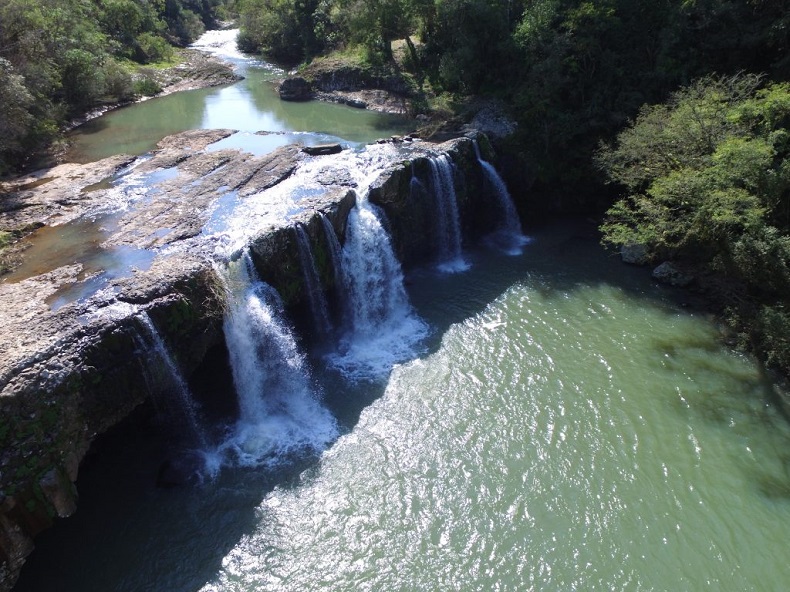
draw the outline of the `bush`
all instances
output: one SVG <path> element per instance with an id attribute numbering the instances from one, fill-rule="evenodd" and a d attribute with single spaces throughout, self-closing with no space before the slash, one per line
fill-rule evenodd
<path id="1" fill-rule="evenodd" d="M 99 97 L 103 94 L 105 82 L 103 76 L 103 70 L 99 67 L 98 58 L 92 54 L 82 49 L 72 49 L 65 52 L 62 74 L 62 91 L 66 102 L 75 110 L 82 110 L 95 104 Z"/>
<path id="2" fill-rule="evenodd" d="M 790 84 L 774 84 L 759 90 L 760 77 L 741 75 L 727 78 L 706 78 L 676 93 L 667 104 L 642 108 L 636 121 L 619 135 L 615 146 L 603 147 L 598 154 L 598 163 L 612 181 L 621 184 L 628 193 L 611 208 L 602 229 L 605 242 L 616 245 L 643 244 L 655 258 L 681 259 L 700 269 L 714 299 L 730 308 L 729 319 L 768 363 L 790 373 L 790 313 L 790 235 L 790 143 L 788 139 L 790 119 Z"/>
<path id="3" fill-rule="evenodd" d="M 25 79 L 16 73 L 13 67 L 7 60 L 0 58 L 0 155 L 19 152 L 23 150 L 23 140 L 28 134 L 33 121 L 33 117 L 29 110 L 33 103 L 33 97 L 25 85 Z M 5 166 L 0 159 L 0 174 L 6 173 Z"/>
<path id="4" fill-rule="evenodd" d="M 162 92 L 162 88 L 152 73 L 142 71 L 138 78 L 134 80 L 134 92 L 136 95 L 147 96 L 153 96 Z"/>
<path id="5" fill-rule="evenodd" d="M 146 32 L 139 35 L 136 40 L 137 45 L 135 59 L 139 62 L 145 64 L 170 60 L 173 55 L 173 48 L 162 38 L 150 32 Z"/>
<path id="6" fill-rule="evenodd" d="M 114 60 L 110 60 L 105 64 L 103 73 L 105 84 L 105 94 L 121 102 L 130 100 L 134 97 L 135 91 L 134 83 L 130 72 L 120 64 Z"/>
<path id="7" fill-rule="evenodd" d="M 177 19 L 170 24 L 169 31 L 170 35 L 175 38 L 180 45 L 186 45 L 192 42 L 201 36 L 205 31 L 205 27 L 203 22 L 197 14 L 188 9 L 184 9 L 179 12 Z"/>

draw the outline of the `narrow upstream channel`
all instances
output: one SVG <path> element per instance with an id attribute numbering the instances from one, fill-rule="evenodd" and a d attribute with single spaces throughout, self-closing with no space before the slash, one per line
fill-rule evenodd
<path id="1" fill-rule="evenodd" d="M 283 76 L 283 72 L 276 67 L 240 53 L 234 48 L 237 30 L 209 31 L 193 45 L 233 63 L 238 73 L 245 77 L 243 81 L 222 87 L 179 92 L 112 111 L 77 128 L 70 138 L 73 147 L 65 157 L 71 162 L 89 162 L 121 153 L 137 155 L 154 149 L 157 142 L 166 136 L 192 129 L 228 128 L 245 132 L 236 136 L 229 142 L 219 144 L 216 148 L 236 146 L 254 152 L 270 151 L 279 146 L 295 142 L 310 144 L 342 140 L 347 144 L 362 144 L 408 131 L 414 123 L 403 117 L 317 101 L 305 102 L 285 102 L 280 100 L 274 82 Z M 269 132 L 271 135 L 256 135 L 255 132 Z"/>
<path id="2" fill-rule="evenodd" d="M 410 272 L 385 320 L 400 319 L 398 323 L 359 321 L 332 356 L 323 351 L 288 354 L 299 369 L 298 389 L 318 392 L 322 408 L 309 407 L 317 423 L 297 425 L 300 438 L 329 445 L 301 456 L 283 451 L 281 462 L 231 467 L 193 488 L 158 489 L 155 484 L 164 438 L 149 413 L 109 434 L 79 474 L 80 511 L 41 536 L 16 589 L 29 592 L 186 591 L 407 590 L 781 590 L 790 578 L 785 546 L 790 523 L 790 427 L 771 405 L 774 387 L 753 362 L 722 347 L 718 331 L 704 312 L 680 305 L 683 295 L 654 285 L 644 269 L 628 267 L 600 249 L 593 227 L 583 221 L 526 229 L 530 240 L 510 249 L 487 246 L 443 247 L 455 265 L 427 267 Z M 193 389 L 231 388 L 230 365 L 221 361 L 192 380 Z M 375 363 L 373 336 L 407 345 L 384 373 Z M 260 319 L 268 314 L 267 295 L 242 268 L 240 284 Z M 284 324 L 274 326 L 288 351 L 298 348 Z M 356 213 L 370 231 L 380 233 L 364 205 Z M 353 240 L 337 256 L 353 266 Z M 283 427 L 273 411 L 270 429 Z M 401 271 L 380 272 L 391 282 Z"/>

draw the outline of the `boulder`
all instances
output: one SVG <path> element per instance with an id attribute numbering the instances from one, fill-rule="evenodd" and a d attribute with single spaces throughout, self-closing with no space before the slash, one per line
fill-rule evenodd
<path id="1" fill-rule="evenodd" d="M 311 83 L 301 77 L 291 77 L 285 79 L 280 85 L 278 91 L 281 100 L 290 101 L 307 101 L 313 99 L 313 91 Z"/>
<path id="2" fill-rule="evenodd" d="M 312 156 L 327 155 L 340 153 L 343 149 L 341 144 L 337 143 L 331 143 L 327 144 L 323 144 L 312 146 L 306 146 L 302 148 L 302 152 Z"/>
<path id="3" fill-rule="evenodd" d="M 636 265 L 646 265 L 649 261 L 649 257 L 646 245 L 637 243 L 630 243 L 621 246 L 620 253 L 623 262 L 626 263 Z"/>
<path id="4" fill-rule="evenodd" d="M 677 287 L 687 287 L 694 279 L 694 277 L 681 271 L 677 266 L 670 262 L 664 262 L 654 269 L 652 273 L 653 278 L 662 283 Z"/>

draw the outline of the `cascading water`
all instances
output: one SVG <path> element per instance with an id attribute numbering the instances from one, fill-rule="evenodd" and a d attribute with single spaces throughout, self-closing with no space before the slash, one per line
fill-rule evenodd
<path id="1" fill-rule="evenodd" d="M 431 181 L 436 212 L 435 221 L 435 228 L 439 263 L 438 268 L 442 271 L 453 273 L 467 270 L 470 266 L 462 257 L 462 237 L 457 200 L 452 169 L 453 165 L 450 157 L 444 154 L 429 161 L 431 169 Z"/>
<path id="2" fill-rule="evenodd" d="M 329 219 L 321 212 L 318 213 L 321 220 L 325 235 L 329 248 L 329 252 L 334 272 L 335 281 L 338 287 L 343 284 L 342 249 L 336 233 Z"/>
<path id="3" fill-rule="evenodd" d="M 333 268 L 334 283 L 336 299 L 340 304 L 339 308 L 341 312 L 340 316 L 344 323 L 349 317 L 348 301 L 347 296 L 345 278 L 342 261 L 342 248 L 334 228 L 330 221 L 323 212 L 319 212 L 319 216 L 321 220 L 325 236 L 328 246 L 328 250 Z"/>
<path id="4" fill-rule="evenodd" d="M 239 261 L 231 264 L 228 271 L 231 299 L 224 323 L 224 331 L 239 403 L 239 418 L 219 447 L 212 463 L 213 471 L 228 463 L 244 466 L 275 465 L 295 452 L 315 453 L 324 449 L 338 434 L 336 422 L 327 409 L 320 404 L 309 374 L 305 360 L 290 329 L 282 319 L 282 304 L 276 291 L 258 279 L 249 252 L 245 251 Z"/>
<path id="5" fill-rule="evenodd" d="M 335 354 L 328 356 L 329 363 L 350 379 L 378 379 L 385 375 L 394 365 L 415 355 L 420 343 L 428 332 L 427 326 L 413 311 L 404 287 L 402 270 L 393 250 L 390 237 L 382 224 L 379 209 L 368 201 L 366 189 L 359 192 L 356 206 L 349 213 L 346 241 L 342 251 L 342 266 L 349 305 L 349 316 L 345 333 Z"/>
<path id="6" fill-rule="evenodd" d="M 516 208 L 511 196 L 504 182 L 499 174 L 491 164 L 482 158 L 476 138 L 473 143 L 477 159 L 482 168 L 487 179 L 492 187 L 500 209 L 502 213 L 502 218 L 499 229 L 495 231 L 492 237 L 492 242 L 507 253 L 513 255 L 521 254 L 523 245 L 528 244 L 528 239 L 524 235 Z"/>
<path id="7" fill-rule="evenodd" d="M 179 436 L 186 438 L 189 444 L 199 449 L 205 448 L 207 444 L 207 438 L 199 417 L 198 409 L 187 383 L 154 325 L 149 316 L 144 310 L 136 314 L 144 333 L 140 334 L 140 338 L 146 348 L 153 352 L 163 365 L 166 374 L 165 381 L 169 388 L 169 397 L 155 400 L 168 420 L 178 425 L 181 429 Z"/>
<path id="8" fill-rule="evenodd" d="M 327 302 L 316 267 L 308 236 L 303 225 L 297 223 L 294 227 L 301 266 L 303 273 L 303 277 L 313 319 L 314 328 L 319 338 L 325 339 L 331 335 L 332 331 Z"/>

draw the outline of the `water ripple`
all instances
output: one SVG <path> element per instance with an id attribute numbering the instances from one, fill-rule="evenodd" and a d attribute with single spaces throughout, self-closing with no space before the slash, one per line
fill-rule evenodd
<path id="1" fill-rule="evenodd" d="M 432 354 L 393 369 L 382 396 L 363 410 L 350 432 L 343 435 L 297 483 L 277 488 L 263 498 L 254 519 L 203 592 L 321 590 L 344 591 L 415 590 L 784 590 L 790 571 L 784 543 L 790 522 L 790 428 L 765 404 L 768 387 L 751 361 L 718 347 L 716 329 L 700 318 L 605 285 L 549 283 L 535 273 L 483 307 L 468 303 L 475 311 L 444 331 Z M 453 306 L 462 306 L 466 295 L 480 294 L 480 286 L 451 279 Z"/>

